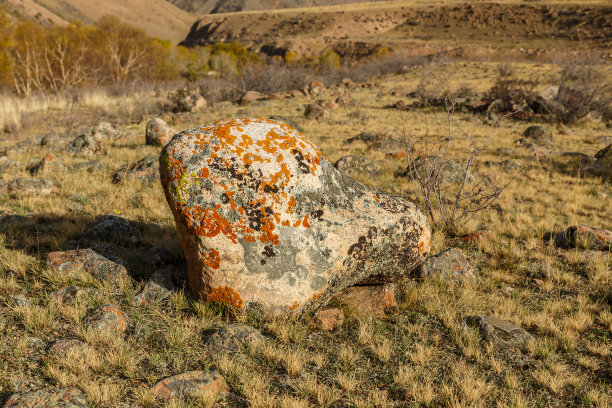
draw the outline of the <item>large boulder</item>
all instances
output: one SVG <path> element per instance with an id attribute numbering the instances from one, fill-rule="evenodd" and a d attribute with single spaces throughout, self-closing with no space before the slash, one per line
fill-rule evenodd
<path id="1" fill-rule="evenodd" d="M 194 292 L 208 299 L 230 303 L 239 308 L 249 304 L 298 313 L 313 309 L 325 303 L 335 294 L 354 284 L 382 283 L 407 274 L 419 265 L 429 252 L 431 233 L 425 217 L 412 203 L 372 191 L 334 168 L 313 144 L 292 128 L 281 122 L 262 119 L 238 119 L 195 128 L 180 133 L 163 149 L 160 159 L 161 180 L 169 204 L 174 215 L 180 242 L 188 264 L 190 286 Z"/>

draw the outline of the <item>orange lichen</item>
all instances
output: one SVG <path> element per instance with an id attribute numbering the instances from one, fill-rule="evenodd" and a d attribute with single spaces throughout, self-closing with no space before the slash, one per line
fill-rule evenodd
<path id="1" fill-rule="evenodd" d="M 213 269 L 218 269 L 220 265 L 220 255 L 218 251 L 213 248 L 208 249 L 206 248 L 202 251 L 203 253 L 202 258 L 203 256 L 202 262 L 207 266 Z"/>
<path id="2" fill-rule="evenodd" d="M 228 304 L 238 309 L 242 308 L 244 303 L 237 291 L 236 291 L 230 287 L 226 286 L 224 287 L 212 288 L 208 293 L 204 295 L 204 299 L 209 302 L 213 302 L 224 303 Z"/>

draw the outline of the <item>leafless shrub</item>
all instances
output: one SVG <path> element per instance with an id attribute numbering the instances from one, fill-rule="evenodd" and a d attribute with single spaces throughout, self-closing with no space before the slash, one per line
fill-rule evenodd
<path id="1" fill-rule="evenodd" d="M 443 98 L 448 89 L 448 76 L 435 75 L 432 69 L 426 69 L 417 87 L 416 94 L 422 106 L 427 106 Z"/>
<path id="2" fill-rule="evenodd" d="M 418 192 L 427 213 L 434 228 L 454 235 L 458 233 L 460 223 L 467 221 L 479 212 L 485 209 L 498 199 L 503 191 L 514 178 L 502 184 L 489 177 L 483 176 L 476 177 L 471 171 L 480 154 L 485 150 L 499 127 L 499 119 L 494 130 L 485 140 L 480 143 L 475 142 L 470 134 L 466 132 L 465 136 L 467 140 L 467 158 L 461 162 L 450 159 L 451 148 L 457 140 L 454 134 L 453 121 L 454 105 L 452 101 L 447 99 L 448 129 L 446 134 L 434 135 L 427 134 L 421 137 L 411 137 L 402 129 L 407 148 L 409 163 L 406 172 L 418 186 Z M 449 183 L 449 162 L 457 173 Z"/>
<path id="3" fill-rule="evenodd" d="M 612 83 L 610 79 L 610 69 L 593 65 L 577 64 L 568 64 L 563 68 L 558 81 L 558 90 L 556 96 L 545 104 L 552 115 L 560 122 L 568 124 L 574 123 L 592 112 L 600 114 L 604 117 L 612 117 Z"/>
<path id="4" fill-rule="evenodd" d="M 502 64 L 497 67 L 498 77 L 492 87 L 489 91 L 487 96 L 489 100 L 496 104 L 496 111 L 502 113 L 507 113 L 516 111 L 520 114 L 514 116 L 515 119 L 531 119 L 533 114 L 546 112 L 536 88 L 538 84 L 536 80 L 529 80 L 519 79 L 514 77 L 514 67 L 509 64 Z"/>

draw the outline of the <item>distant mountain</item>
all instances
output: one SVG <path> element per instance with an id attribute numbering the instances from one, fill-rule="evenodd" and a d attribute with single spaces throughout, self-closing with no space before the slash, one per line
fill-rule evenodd
<path id="1" fill-rule="evenodd" d="M 188 12 L 196 14 L 207 14 L 224 13 L 245 11 L 278 9 L 337 5 L 360 2 L 363 0 L 167 0 L 178 7 Z M 373 2 L 378 0 L 369 0 Z"/>
<path id="2" fill-rule="evenodd" d="M 77 20 L 89 25 L 95 22 L 105 15 L 114 15 L 123 21 L 144 29 L 150 35 L 177 43 L 185 38 L 196 17 L 165 0 L 28 0 L 0 0 L 0 7 L 4 8 L 9 14 L 15 17 L 23 17 L 50 24 L 59 24 Z"/>

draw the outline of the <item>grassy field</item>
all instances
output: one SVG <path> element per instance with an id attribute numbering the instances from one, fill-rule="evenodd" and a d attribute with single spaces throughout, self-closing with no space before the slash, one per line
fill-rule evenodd
<path id="1" fill-rule="evenodd" d="M 160 184 L 128 181 L 113 185 L 112 174 L 125 164 L 159 152 L 159 148 L 144 145 L 146 119 L 137 123 L 118 122 L 127 136 L 106 144 L 108 151 L 103 170 L 73 170 L 72 165 L 87 160 L 56 150 L 68 170 L 43 175 L 58 186 L 57 194 L 12 197 L 0 192 L 0 217 L 13 213 L 32 220 L 0 233 L 0 403 L 14 391 L 45 386 L 75 386 L 85 393 L 94 407 L 194 407 L 205 406 L 300 407 L 409 407 L 430 406 L 477 407 L 610 407 L 612 403 L 612 315 L 610 295 L 612 276 L 609 254 L 581 249 L 557 249 L 544 240 L 545 232 L 562 230 L 577 223 L 611 230 L 610 184 L 599 179 L 576 176 L 564 170 L 565 158 L 557 152 L 579 152 L 591 155 L 606 146 L 601 140 L 612 133 L 601 120 L 582 121 L 562 131 L 552 124 L 556 152 L 540 159 L 515 143 L 531 122 L 504 119 L 497 129 L 478 115 L 458 112 L 452 115 L 452 158 L 465 159 L 468 139 L 481 142 L 493 135 L 473 170 L 502 181 L 515 175 L 485 161 L 513 160 L 520 163 L 521 171 L 493 206 L 460 226 L 459 234 L 485 229 L 490 233 L 473 245 L 435 230 L 431 253 L 457 246 L 470 255 L 480 270 L 478 281 L 461 284 L 438 279 L 402 281 L 398 288 L 399 304 L 381 320 L 344 307 L 345 323 L 329 333 L 316 328 L 310 320 L 260 320 L 194 298 L 188 289 L 177 290 L 164 302 L 135 307 L 132 300 L 151 271 L 140 261 L 140 248 L 126 249 L 137 268 L 136 278 L 110 285 L 85 274 L 72 278 L 49 272 L 43 261 L 45 252 L 60 250 L 68 240 L 78 238 L 97 215 L 113 213 L 137 222 L 145 244 L 162 247 L 181 258 L 173 220 Z M 367 186 L 420 203 L 417 185 L 394 174 L 407 166 L 407 158 L 392 159 L 360 142 L 345 145 L 344 140 L 363 131 L 380 132 L 397 138 L 448 135 L 448 115 L 444 109 L 426 108 L 407 111 L 385 108 L 416 89 L 424 75 L 444 78 L 452 90 L 467 86 L 477 92 L 487 91 L 498 76 L 495 63 L 466 61 L 434 64 L 413 68 L 404 73 L 375 79 L 373 87 L 350 89 L 351 105 L 334 110 L 329 118 L 318 121 L 304 119 L 304 106 L 315 99 L 309 96 L 260 102 L 242 106 L 222 101 L 200 114 L 165 115 L 170 125 L 180 129 L 233 117 L 282 115 L 298 123 L 331 163 L 348 154 L 364 155 L 378 163 L 384 172 L 380 178 L 358 177 Z M 65 131 L 94 123 L 102 117 L 120 118 L 129 105 L 155 100 L 153 93 L 120 100 L 98 96 L 54 110 L 57 103 L 28 108 L 19 136 L 3 135 L 2 147 L 50 131 Z M 216 402 L 206 397 L 163 404 L 149 390 L 162 377 L 196 369 L 216 369 L 227 381 L 232 390 Z M 465 324 L 467 315 L 492 315 L 514 323 L 535 337 L 519 357 L 484 340 L 478 330 Z M 208 353 L 201 340 L 206 331 L 236 320 L 257 327 L 269 341 L 249 346 L 234 355 Z M 86 329 L 81 321 L 89 308 L 109 303 L 118 304 L 130 319 L 128 333 L 101 333 Z M 39 146 L 8 155 L 21 166 L 1 172 L 1 181 L 30 176 L 25 168 L 39 161 L 49 150 Z M 521 63 L 514 68 L 522 79 L 537 79 L 544 90 L 558 74 L 558 66 L 541 63 Z M 78 338 L 94 347 L 89 353 L 52 357 L 40 346 L 61 338 Z M 48 293 L 71 284 L 96 290 L 67 303 L 50 302 Z M 22 294 L 31 300 L 26 305 L 15 305 L 12 298 Z"/>

